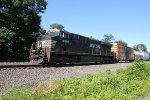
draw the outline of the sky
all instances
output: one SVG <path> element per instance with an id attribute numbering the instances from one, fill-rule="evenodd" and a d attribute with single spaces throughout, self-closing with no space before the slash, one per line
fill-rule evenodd
<path id="1" fill-rule="evenodd" d="M 92 36 L 94 38 L 101 40 L 105 34 L 112 34 L 115 38 L 115 40 L 122 40 L 128 43 L 128 46 L 133 47 L 133 45 L 141 44 L 145 44 L 147 47 L 149 52 L 150 50 L 150 0 L 47 0 L 48 3 L 47 8 L 43 14 L 40 15 L 42 16 L 41 23 L 41 27 L 47 30 L 48 30 L 51 24 L 56 23 L 61 24 L 66 27 L 65 28 L 67 31 L 88 37 Z"/>

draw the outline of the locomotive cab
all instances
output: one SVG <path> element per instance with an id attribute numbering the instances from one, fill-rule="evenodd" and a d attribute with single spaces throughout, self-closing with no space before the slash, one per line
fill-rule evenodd
<path id="1" fill-rule="evenodd" d="M 51 54 L 51 50 L 54 46 L 54 43 L 53 38 L 59 36 L 59 31 L 51 29 L 52 30 L 49 30 L 43 35 L 38 36 L 35 44 L 34 42 L 31 47 L 30 54 L 30 61 L 40 63 L 50 63 Z"/>

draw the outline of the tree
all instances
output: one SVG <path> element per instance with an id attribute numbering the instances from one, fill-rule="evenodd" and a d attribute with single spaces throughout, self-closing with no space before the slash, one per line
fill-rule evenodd
<path id="1" fill-rule="evenodd" d="M 64 26 L 62 24 L 58 24 L 54 23 L 56 24 L 52 24 L 51 23 L 50 28 L 54 29 L 57 28 L 55 29 L 60 29 L 60 30 L 64 29 Z"/>
<path id="2" fill-rule="evenodd" d="M 135 45 L 133 46 L 134 50 L 138 51 L 142 51 L 147 52 L 147 48 L 145 44 L 137 44 L 139 45 Z"/>
<path id="3" fill-rule="evenodd" d="M 4 43 L 8 41 L 10 41 L 11 37 L 16 34 L 13 32 L 11 32 L 11 31 L 4 27 L 3 27 L 1 28 L 0 29 L 0 46 L 3 42 Z"/>
<path id="4" fill-rule="evenodd" d="M 113 42 L 115 40 L 114 36 L 111 34 L 106 34 L 105 36 L 104 34 L 104 39 L 101 40 L 104 42 L 110 43 Z"/>
<path id="5" fill-rule="evenodd" d="M 121 40 L 116 41 L 116 43 L 120 45 L 128 46 L 128 45 L 125 41 Z"/>
<path id="6" fill-rule="evenodd" d="M 11 47 L 12 47 L 12 43 L 11 39 L 15 34 L 15 33 L 11 31 L 4 27 L 0 28 L 0 60 L 3 61 L 10 59 L 10 54 L 9 56 L 10 52 L 12 52 Z"/>
<path id="7" fill-rule="evenodd" d="M 90 35 L 89 39 L 94 40 L 99 40 L 95 38 L 94 38 L 91 36 Z"/>
<path id="8" fill-rule="evenodd" d="M 29 49 L 31 45 L 35 38 L 34 39 L 34 34 L 39 31 L 40 28 L 41 16 L 39 16 L 39 13 L 43 13 L 46 8 L 47 2 L 44 0 L 0 0 L 0 29 L 1 27 L 5 27 L 9 30 L 15 33 L 17 33 L 16 34 L 12 36 L 12 54 L 11 54 L 14 59 L 20 60 L 24 58 L 25 58 L 26 60 L 29 55 Z"/>
<path id="9" fill-rule="evenodd" d="M 46 30 L 42 28 L 40 28 L 39 31 L 40 34 L 45 34 Z"/>

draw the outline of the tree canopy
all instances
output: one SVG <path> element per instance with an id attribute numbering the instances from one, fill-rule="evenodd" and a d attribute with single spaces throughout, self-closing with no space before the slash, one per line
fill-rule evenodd
<path id="1" fill-rule="evenodd" d="M 145 44 L 138 44 L 133 46 L 134 50 L 138 51 L 142 51 L 147 52 L 147 48 Z"/>
<path id="2" fill-rule="evenodd" d="M 39 31 L 40 34 L 45 34 L 46 30 L 42 28 L 40 28 Z"/>
<path id="3" fill-rule="evenodd" d="M 128 45 L 125 41 L 121 40 L 116 41 L 116 43 L 120 45 L 128 46 Z"/>
<path id="4" fill-rule="evenodd" d="M 4 43 L 10 41 L 12 36 L 16 34 L 15 33 L 11 31 L 4 27 L 1 27 L 0 30 L 0 44 L 1 46 L 3 42 Z"/>
<path id="5" fill-rule="evenodd" d="M 95 38 L 91 36 L 90 35 L 89 39 L 94 40 L 99 40 Z"/>
<path id="6" fill-rule="evenodd" d="M 11 31 L 4 27 L 3 27 L 1 28 L 0 29 L 0 60 L 5 60 L 11 57 L 10 56 L 9 54 L 12 52 L 11 46 L 12 48 L 12 39 L 11 39 L 15 34 L 15 33 Z"/>
<path id="7" fill-rule="evenodd" d="M 29 49 L 32 43 L 35 39 L 34 37 L 34 33 L 38 32 L 40 28 L 41 16 L 39 16 L 39 13 L 43 13 L 46 8 L 47 2 L 44 0 L 0 0 L 0 28 L 4 27 L 12 32 L 16 33 L 11 37 L 12 47 L 11 46 L 12 51 L 12 54 L 9 54 L 14 58 L 20 60 L 23 58 L 27 59 L 27 58 L 29 55 Z M 0 34 L 5 34 L 8 32 L 3 33 L 3 30 Z M 3 46 L 2 49 L 4 49 Z"/>
<path id="8" fill-rule="evenodd" d="M 55 24 L 51 24 L 50 27 L 50 28 L 54 29 L 57 28 L 55 29 L 60 29 L 60 30 L 64 29 L 64 26 L 61 24 L 53 23 Z"/>
<path id="9" fill-rule="evenodd" d="M 103 36 L 105 38 L 101 40 L 104 42 L 110 43 L 113 42 L 115 40 L 114 36 L 111 34 L 107 34 Z"/>

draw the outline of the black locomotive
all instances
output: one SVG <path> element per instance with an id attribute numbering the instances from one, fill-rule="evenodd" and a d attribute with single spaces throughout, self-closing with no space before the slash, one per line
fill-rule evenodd
<path id="1" fill-rule="evenodd" d="M 51 29 L 44 34 L 46 35 L 42 35 L 38 37 L 36 43 L 33 45 L 32 46 L 30 52 L 31 57 L 31 61 L 32 61 L 44 64 L 55 64 L 60 63 L 58 64 L 75 63 L 112 63 L 114 60 L 113 55 L 111 55 L 111 46 L 113 45 L 100 41 L 91 39 L 87 37 L 82 36 L 77 34 L 71 33 L 64 30 L 52 29 Z"/>

